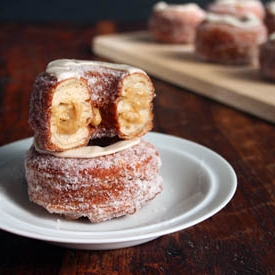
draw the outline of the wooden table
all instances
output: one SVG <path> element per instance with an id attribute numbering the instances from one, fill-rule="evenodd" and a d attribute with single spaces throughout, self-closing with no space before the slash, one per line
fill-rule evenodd
<path id="1" fill-rule="evenodd" d="M 179 232 L 164 236 L 140 246 L 108 251 L 92 251 L 68 249 L 54 246 L 45 242 L 26 238 L 0 231 L 0 274 L 157 274 L 275 274 L 275 129 L 274 125 L 223 105 L 158 79 L 152 78 L 157 92 L 154 108 L 155 115 L 154 130 L 160 132 L 178 136 L 204 145 L 215 151 L 229 161 L 237 173 L 238 181 L 237 191 L 231 202 L 220 212 L 202 223 Z M 14 141 L 31 136 L 32 132 L 28 124 L 28 113 L 29 99 L 34 79 L 39 72 L 43 71 L 48 62 L 58 58 L 99 59 L 89 50 L 92 37 L 98 34 L 138 30 L 145 26 L 136 24 L 128 25 L 101 22 L 92 26 L 62 25 L 63 24 L 41 25 L 2 23 L 0 27 L 0 142 L 0 146 Z"/>

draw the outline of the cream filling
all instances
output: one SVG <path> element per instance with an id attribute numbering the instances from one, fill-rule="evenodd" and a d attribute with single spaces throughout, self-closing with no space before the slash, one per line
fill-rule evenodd
<path id="1" fill-rule="evenodd" d="M 233 16 L 229 15 L 225 15 L 210 13 L 209 12 L 206 16 L 206 21 L 211 22 L 218 23 L 222 23 L 230 25 L 235 27 L 244 28 L 249 28 L 259 26 L 259 24 L 262 22 L 256 16 L 252 14 L 248 14 L 243 17 L 243 20 Z"/>
<path id="2" fill-rule="evenodd" d="M 198 5 L 194 3 L 182 4 L 168 4 L 165 2 L 162 1 L 157 3 L 153 6 L 153 10 L 157 11 L 170 10 L 187 11 L 195 10 L 199 10 L 200 9 Z"/>
<path id="3" fill-rule="evenodd" d="M 139 138 L 135 138 L 135 139 L 119 141 L 115 143 L 105 147 L 97 146 L 87 146 L 74 149 L 72 149 L 61 152 L 48 151 L 43 149 L 39 146 L 35 140 L 34 139 L 34 144 L 36 151 L 42 154 L 48 154 L 52 155 L 56 157 L 65 158 L 91 158 L 108 155 L 116 153 L 132 147 L 140 143 L 140 139 Z"/>
<path id="4" fill-rule="evenodd" d="M 71 59 L 58 59 L 51 62 L 47 65 L 46 72 L 47 72 L 56 76 L 58 80 L 59 81 L 70 78 L 79 78 L 82 76 L 81 71 L 81 67 L 86 66 L 98 67 L 117 70 L 125 71 L 131 74 L 136 72 L 146 74 L 143 70 L 123 64 L 107 63 L 108 62 L 92 61 L 79 60 Z"/>

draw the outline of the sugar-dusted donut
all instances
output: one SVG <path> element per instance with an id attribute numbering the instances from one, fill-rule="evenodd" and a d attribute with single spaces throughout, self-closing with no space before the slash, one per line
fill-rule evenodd
<path id="1" fill-rule="evenodd" d="M 164 2 L 159 2 L 153 6 L 152 12 L 150 16 L 148 24 L 149 30 L 153 38 L 158 41 L 168 43 L 193 43 L 195 36 L 195 30 L 197 25 L 204 19 L 205 13 L 199 6 L 194 3 L 184 4 L 167 4 Z"/>
<path id="2" fill-rule="evenodd" d="M 197 29 L 195 44 L 195 53 L 201 60 L 224 64 L 240 65 L 251 64 L 256 65 L 258 62 L 259 46 L 267 40 L 267 31 L 262 21 L 252 14 L 246 15 L 241 18 L 234 17 L 230 15 L 208 14 L 206 17 L 205 21 L 200 24 Z"/>
<path id="3" fill-rule="evenodd" d="M 265 8 L 261 1 L 257 0 L 217 0 L 211 3 L 210 3 L 207 9 L 208 11 L 212 13 L 223 14 L 227 14 L 232 15 L 238 17 L 242 17 L 246 15 L 247 14 L 251 13 L 255 15 L 261 20 L 263 20 L 265 16 Z"/>
<path id="4" fill-rule="evenodd" d="M 271 1 L 266 4 L 266 16 L 264 20 L 266 26 L 268 30 L 268 33 L 271 34 L 274 32 L 275 32 L 275 1 Z"/>
<path id="5" fill-rule="evenodd" d="M 142 70 L 125 65 L 92 61 L 87 61 L 60 59 L 49 63 L 45 72 L 39 74 L 35 81 L 30 103 L 29 122 L 35 133 L 35 137 L 40 146 L 47 150 L 56 151 L 61 151 L 86 145 L 90 139 L 104 137 L 117 136 L 124 139 L 129 139 L 143 135 L 152 128 L 152 102 L 154 95 L 154 87 L 148 75 Z"/>
<path id="6" fill-rule="evenodd" d="M 61 214 L 70 219 L 77 219 L 81 217 L 86 217 L 92 222 L 99 222 L 122 216 L 128 214 L 133 214 L 147 202 L 151 200 L 163 190 L 162 179 L 159 174 L 160 162 L 159 153 L 153 145 L 145 140 L 141 139 L 139 143 L 119 151 L 110 154 L 93 157 L 89 155 L 90 149 L 87 147 L 77 149 L 87 158 L 78 158 L 70 156 L 70 151 L 62 152 L 61 154 L 68 153 L 70 157 L 62 157 L 37 151 L 33 145 L 28 152 L 25 160 L 26 178 L 28 185 L 28 192 L 31 201 L 45 208 L 51 213 Z M 88 149 L 88 153 L 84 152 Z"/>
<path id="7" fill-rule="evenodd" d="M 269 36 L 269 37 L 268 41 L 261 46 L 260 51 L 259 63 L 260 67 L 259 69 L 261 74 L 263 78 L 273 81 L 275 81 L 275 33 L 274 33 Z"/>

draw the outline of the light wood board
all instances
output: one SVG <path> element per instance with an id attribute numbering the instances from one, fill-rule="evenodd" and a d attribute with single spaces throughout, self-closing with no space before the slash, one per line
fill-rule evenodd
<path id="1" fill-rule="evenodd" d="M 192 46 L 174 45 L 169 45 L 157 43 L 152 40 L 147 32 L 134 32 L 111 35 L 104 35 L 96 37 L 92 42 L 92 48 L 95 54 L 116 62 L 129 64 L 144 69 L 148 74 L 182 87 L 186 88 L 197 93 L 254 115 L 269 121 L 275 123 L 275 83 L 268 82 L 262 79 L 259 74 L 258 68 L 254 67 L 240 66 L 223 66 L 199 61 L 194 55 Z"/>

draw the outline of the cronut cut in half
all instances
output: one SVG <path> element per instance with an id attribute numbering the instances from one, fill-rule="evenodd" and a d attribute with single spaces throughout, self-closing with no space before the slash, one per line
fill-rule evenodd
<path id="1" fill-rule="evenodd" d="M 152 108 L 152 103 L 154 95 L 154 90 L 153 85 L 150 79 L 145 73 L 137 72 L 131 73 L 126 71 L 100 67 L 98 71 L 94 66 L 91 70 L 85 69 L 80 77 L 72 77 L 60 80 L 54 75 L 47 72 L 43 72 L 36 78 L 30 104 L 30 109 L 29 122 L 35 133 L 35 140 L 38 146 L 46 150 L 53 151 L 62 151 L 87 145 L 89 140 L 104 137 L 111 137 L 116 136 L 122 139 L 130 139 L 142 136 L 151 130 L 153 117 Z"/>

